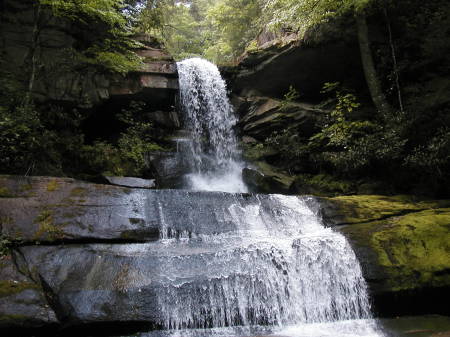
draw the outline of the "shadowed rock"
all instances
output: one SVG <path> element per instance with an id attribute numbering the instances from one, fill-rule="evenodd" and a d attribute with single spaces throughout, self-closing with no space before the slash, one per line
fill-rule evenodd
<path id="1" fill-rule="evenodd" d="M 59 323 L 54 311 L 48 304 L 43 290 L 39 281 L 37 282 L 28 275 L 28 270 L 25 261 L 20 262 L 14 261 L 22 258 L 16 254 L 11 254 L 1 257 L 0 264 L 0 329 L 29 328 L 38 328 L 43 326 L 54 325 Z M 17 266 L 21 264 L 21 271 Z"/>

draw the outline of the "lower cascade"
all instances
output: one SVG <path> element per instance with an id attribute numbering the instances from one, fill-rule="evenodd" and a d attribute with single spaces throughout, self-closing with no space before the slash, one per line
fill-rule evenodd
<path id="1" fill-rule="evenodd" d="M 206 334 L 218 334 L 226 327 L 271 327 L 278 331 L 284 327 L 302 327 L 297 331 L 289 331 L 290 336 L 381 336 L 372 320 L 366 286 L 357 258 L 345 237 L 322 224 L 315 199 L 308 197 L 273 195 L 256 195 L 196 192 L 191 205 L 184 204 L 190 211 L 181 215 L 195 222 L 189 230 L 179 231 L 166 227 L 160 252 L 164 269 L 158 280 L 161 286 L 157 293 L 161 323 L 164 328 L 181 334 L 198 335 L 200 328 L 214 328 Z M 164 217 L 166 225 L 177 221 L 171 215 Z M 198 204 L 198 210 L 194 209 L 199 197 L 204 203 L 210 197 L 209 205 Z M 202 228 L 209 225 L 213 233 L 203 234 Z M 301 334 L 306 329 L 311 330 L 305 334 Z"/>

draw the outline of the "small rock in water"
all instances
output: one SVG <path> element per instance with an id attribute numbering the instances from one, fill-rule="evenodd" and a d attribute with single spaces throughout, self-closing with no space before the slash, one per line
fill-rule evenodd
<path id="1" fill-rule="evenodd" d="M 149 179 L 145 179 L 133 177 L 121 177 L 109 176 L 105 176 L 105 177 L 110 184 L 115 185 L 134 188 L 154 188 L 155 186 L 155 180 L 153 179 L 147 180 Z"/>

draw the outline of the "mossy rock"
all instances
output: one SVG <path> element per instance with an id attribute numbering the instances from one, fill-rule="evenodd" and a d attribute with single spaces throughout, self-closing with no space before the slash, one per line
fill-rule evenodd
<path id="1" fill-rule="evenodd" d="M 375 232 L 371 238 L 370 244 L 377 253 L 379 264 L 386 269 L 391 277 L 388 283 L 395 290 L 412 289 L 418 287 L 442 287 L 450 285 L 450 208 L 444 209 L 428 210 L 391 219 L 374 225 L 381 229 Z"/>
<path id="2" fill-rule="evenodd" d="M 364 223 L 395 216 L 399 216 L 414 212 L 445 207 L 450 207 L 450 200 L 416 200 L 415 197 L 406 195 L 391 196 L 373 195 L 352 195 L 348 196 L 341 196 L 330 198 L 323 198 L 323 215 L 326 222 L 332 225 L 343 224 Z"/>
<path id="3" fill-rule="evenodd" d="M 8 198 L 13 197 L 13 195 L 9 190 L 7 187 L 1 187 L 0 185 L 0 198 Z"/>
<path id="4" fill-rule="evenodd" d="M 417 200 L 411 196 L 393 196 L 365 195 L 363 196 L 344 196 L 322 199 L 326 212 L 325 223 L 330 225 L 333 211 L 342 225 L 335 228 L 344 234 L 350 241 L 361 264 L 366 279 L 375 293 L 417 292 L 426 289 L 450 289 L 450 200 Z"/>
<path id="5" fill-rule="evenodd" d="M 60 186 L 60 184 L 57 179 L 52 179 L 47 185 L 47 191 L 49 192 L 53 192 L 58 190 Z"/>
<path id="6" fill-rule="evenodd" d="M 334 196 L 338 195 L 355 193 L 356 189 L 356 183 L 346 180 L 338 179 L 330 175 L 324 174 L 312 175 L 304 174 L 301 175 L 297 175 L 291 187 L 291 192 L 297 194 L 311 194 L 319 196 Z"/>
<path id="7" fill-rule="evenodd" d="M 52 241 L 59 240 L 65 238 L 66 236 L 63 229 L 66 224 L 54 224 L 54 212 L 48 209 L 43 209 L 36 219 L 35 222 L 39 227 L 34 235 L 34 239 L 37 241 L 42 240 L 47 241 L 45 240 Z"/>
<path id="8" fill-rule="evenodd" d="M 8 280 L 0 280 L 0 297 L 5 297 L 20 293 L 21 292 L 28 289 L 33 289 L 37 290 L 41 289 L 37 286 L 37 284 L 30 282 L 20 282 Z"/>

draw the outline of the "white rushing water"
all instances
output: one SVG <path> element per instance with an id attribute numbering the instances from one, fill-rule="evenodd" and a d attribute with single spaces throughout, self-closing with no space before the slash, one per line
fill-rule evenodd
<path id="1" fill-rule="evenodd" d="M 215 65 L 203 59 L 197 58 L 192 58 L 177 63 L 179 76 L 181 106 L 184 113 L 185 126 L 192 134 L 188 155 L 191 168 L 191 173 L 186 176 L 187 188 L 194 190 L 237 192 L 248 192 L 242 180 L 242 173 L 243 165 L 241 161 L 236 138 L 233 128 L 237 121 L 227 96 L 226 85 Z"/>
<path id="2" fill-rule="evenodd" d="M 216 234 L 206 234 L 187 232 L 171 236 L 171 231 L 165 233 L 163 243 L 164 276 L 158 281 L 163 285 L 157 296 L 162 318 L 160 323 L 167 329 L 176 331 L 176 335 L 200 336 L 199 328 L 206 328 L 209 335 L 233 334 L 229 326 L 253 327 L 258 326 L 272 326 L 271 333 L 287 336 L 371 337 L 383 335 L 377 329 L 376 321 L 372 320 L 366 285 L 357 259 L 345 237 L 329 228 L 324 227 L 311 204 L 314 200 L 308 197 L 285 196 L 281 195 L 255 196 L 244 198 L 237 195 L 234 202 L 224 202 L 224 208 L 216 208 L 211 217 L 234 224 L 235 229 Z"/>

